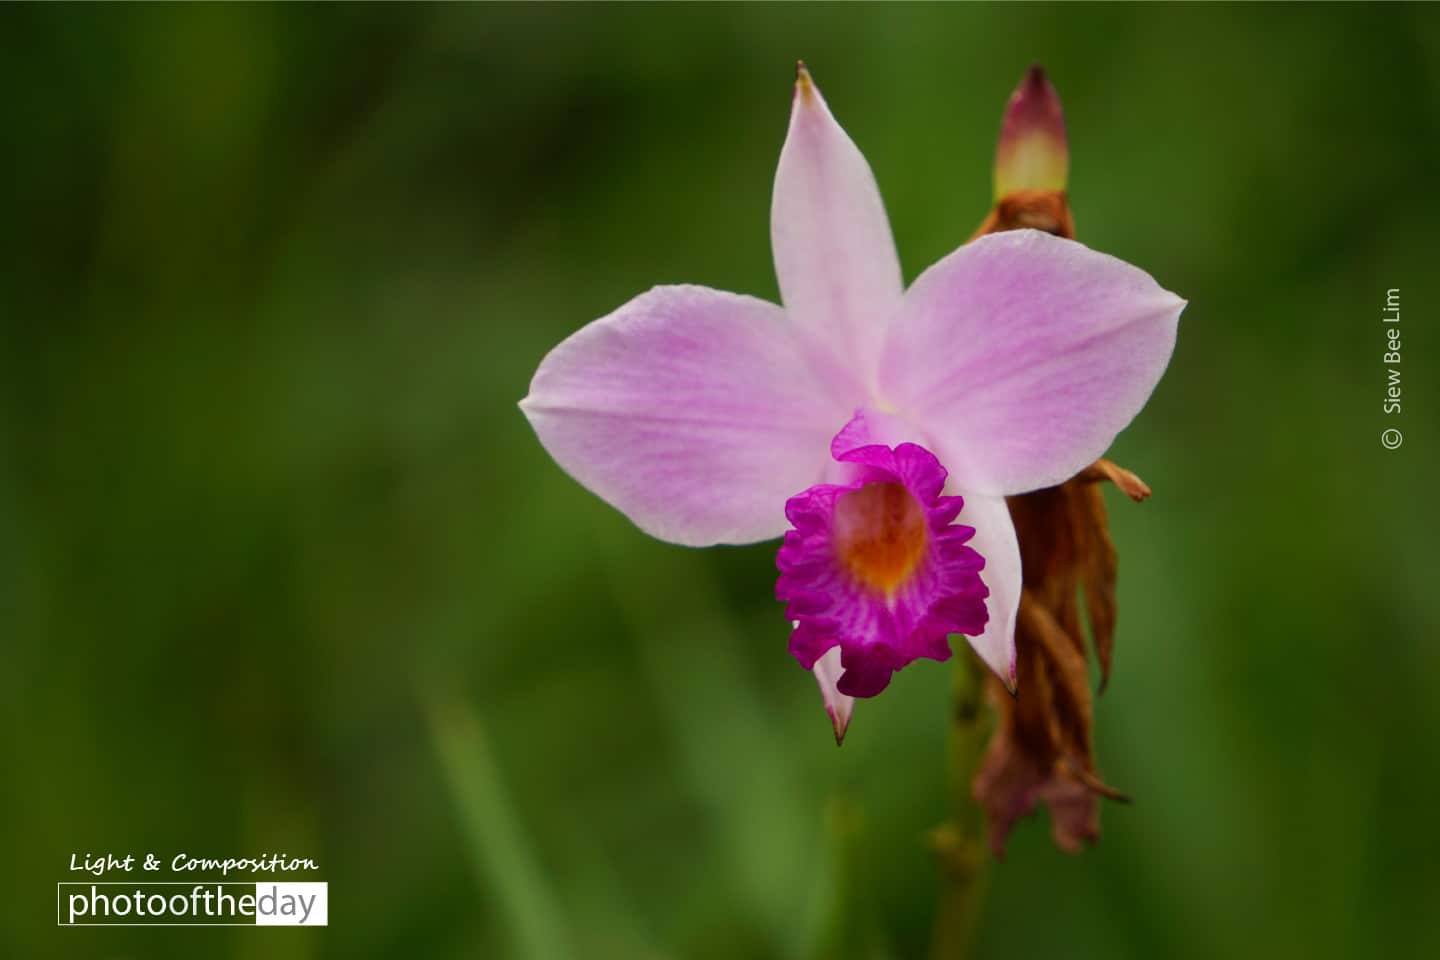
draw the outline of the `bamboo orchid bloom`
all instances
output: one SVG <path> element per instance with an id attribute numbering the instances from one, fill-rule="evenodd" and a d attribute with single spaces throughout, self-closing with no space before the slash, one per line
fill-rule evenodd
<path id="1" fill-rule="evenodd" d="M 545 356 L 521 405 L 544 447 L 564 470 L 656 538 L 687 546 L 748 543 L 781 536 L 777 593 L 792 624 L 790 652 L 817 680 L 839 741 L 858 697 L 875 696 L 895 672 L 918 658 L 948 659 L 950 634 L 963 633 L 987 665 L 1013 690 L 1015 674 L 1014 628 L 1021 589 L 1020 553 L 1004 497 L 1064 481 L 1094 461 L 1143 406 L 1169 361 L 1183 302 L 1135 266 L 1045 233 L 1025 229 L 981 238 L 945 256 L 905 290 L 894 240 L 873 174 L 801 65 L 772 198 L 771 242 L 783 308 L 755 298 L 696 286 L 658 286 L 574 333 Z"/>

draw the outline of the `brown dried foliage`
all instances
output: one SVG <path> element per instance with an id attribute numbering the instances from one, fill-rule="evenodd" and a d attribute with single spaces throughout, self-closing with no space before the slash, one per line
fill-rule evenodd
<path id="1" fill-rule="evenodd" d="M 1117 555 L 1110 537 L 1100 482 L 1113 482 L 1134 501 L 1146 499 L 1151 491 L 1137 476 L 1103 458 L 1060 486 L 1008 498 L 1022 556 L 1023 588 L 1016 629 L 1017 693 L 1013 698 L 995 677 L 989 678 L 989 696 L 999 715 L 996 729 L 974 781 L 975 795 L 987 811 L 992 849 L 999 858 L 1012 825 L 1043 801 L 1049 807 L 1055 843 L 1072 853 L 1099 837 L 1098 797 L 1126 798 L 1099 778 L 1093 752 L 1093 701 L 1090 686 L 1085 628 L 1087 624 L 1104 687 L 1109 678 L 1116 616 Z M 1000 200 L 975 236 L 1028 226 L 1073 239 L 1074 230 L 1066 196 L 1062 191 L 1019 191 Z"/>

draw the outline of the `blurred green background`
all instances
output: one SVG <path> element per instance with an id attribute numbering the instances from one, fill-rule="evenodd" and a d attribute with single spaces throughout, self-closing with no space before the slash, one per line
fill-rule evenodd
<path id="1" fill-rule="evenodd" d="M 1097 707 L 1100 768 L 1138 802 L 1105 809 L 1101 845 L 1075 858 L 1053 849 L 1044 816 L 1022 823 L 993 879 L 979 954 L 988 957 L 1422 956 L 1440 953 L 1440 846 L 1433 827 L 1440 782 L 1440 601 L 1437 597 L 1436 174 L 1440 169 L 1440 13 L 1434 7 L 836 6 L 8 6 L 0 14 L 0 212 L 0 717 L 4 722 L 0 955 L 19 957 L 819 958 L 838 934 L 852 956 L 917 958 L 927 943 L 937 871 L 921 840 L 946 814 L 943 761 L 949 668 L 919 664 L 859 711 L 844 749 L 836 751 L 812 681 L 787 655 L 770 545 L 696 552 L 652 542 L 551 464 L 514 405 L 549 346 L 654 283 L 688 281 L 775 298 L 767 208 L 799 56 L 877 171 L 908 279 L 963 240 L 986 213 L 993 141 L 1007 95 L 1032 60 L 1047 65 L 1068 110 L 1075 217 L 1084 242 L 1137 263 L 1190 301 L 1169 375 L 1112 453 L 1156 488 L 1143 507 L 1109 496 L 1122 570 L 1116 675 Z M 228 856 L 284 851 L 318 860 L 331 887 L 329 930 L 54 929 L 48 918 L 71 853 Z M 1403 291 L 1405 410 L 1383 417 L 1380 310 L 1388 287 Z M 1401 450 L 1380 449 L 1385 426 L 1405 431 Z"/>

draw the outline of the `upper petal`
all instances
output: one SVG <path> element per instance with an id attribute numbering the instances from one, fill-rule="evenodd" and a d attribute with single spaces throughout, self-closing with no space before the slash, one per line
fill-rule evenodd
<path id="1" fill-rule="evenodd" d="M 771 222 L 772 247 L 781 296 L 791 320 L 815 343 L 824 345 L 852 369 L 863 386 L 871 386 L 875 358 L 887 324 L 900 307 L 904 287 L 894 241 L 875 179 L 865 158 L 834 117 L 802 64 L 796 85 L 790 124 L 775 178 Z"/>
<path id="2" fill-rule="evenodd" d="M 545 448 L 566 471 L 653 536 L 684 545 L 751 542 L 778 536 L 785 528 L 784 503 L 794 491 L 816 483 L 827 466 L 831 433 L 850 415 L 847 408 L 830 400 L 830 388 L 810 367 L 779 307 L 757 299 L 696 286 L 656 287 L 568 337 L 544 358 L 521 405 Z"/>
<path id="3" fill-rule="evenodd" d="M 1134 266 L 1076 243 L 1033 230 L 1017 230 L 980 237 L 929 268 L 911 287 L 890 336 L 880 373 L 880 394 L 930 433 L 945 453 L 956 486 L 967 492 L 1007 495 L 1061 483 L 1100 456 L 1148 399 L 1171 357 L 1183 301 Z"/>

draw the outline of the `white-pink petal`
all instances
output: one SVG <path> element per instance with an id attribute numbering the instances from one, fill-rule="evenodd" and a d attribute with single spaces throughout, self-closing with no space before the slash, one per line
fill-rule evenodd
<path id="1" fill-rule="evenodd" d="M 960 490 L 965 505 L 955 522 L 974 527 L 976 532 L 969 545 L 983 556 L 986 562 L 980 576 L 990 592 L 985 604 L 989 615 L 984 632 L 979 636 L 967 638 L 971 646 L 991 670 L 1013 691 L 1016 683 L 1015 628 L 1022 585 L 1022 569 L 1018 541 L 1008 507 L 1003 497 L 991 497 Z"/>
<path id="2" fill-rule="evenodd" d="M 943 447 L 956 486 L 992 495 L 1013 494 L 1061 483 L 1098 458 L 1145 404 L 1169 361 L 1184 300 L 1165 290 L 1141 269 L 1077 243 L 1031 229 L 988 235 L 965 245 L 930 268 L 912 285 L 890 335 L 880 374 L 880 389 L 885 400 L 919 423 Z"/>
<path id="3" fill-rule="evenodd" d="M 837 684 L 844 671 L 841 662 L 841 649 L 838 645 L 831 648 L 817 660 L 812 671 L 819 687 L 826 710 L 831 719 L 837 744 L 842 743 L 853 713 L 855 698 L 839 692 Z"/>
<path id="4" fill-rule="evenodd" d="M 829 462 L 829 439 L 853 412 L 812 369 L 779 307 L 758 299 L 697 286 L 656 287 L 565 339 L 544 358 L 521 405 L 546 450 L 568 473 L 655 537 L 687 546 L 752 542 L 776 537 L 785 530 L 784 504 L 791 495 L 819 481 Z"/>
<path id="5" fill-rule="evenodd" d="M 828 351 L 855 372 L 861 386 L 870 386 L 886 326 L 899 308 L 903 294 L 903 280 L 893 237 L 876 181 L 863 155 L 836 121 L 803 65 L 796 85 L 789 129 L 776 173 L 771 214 L 772 247 L 782 300 L 790 319 L 817 348 Z"/>

